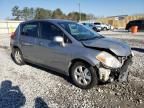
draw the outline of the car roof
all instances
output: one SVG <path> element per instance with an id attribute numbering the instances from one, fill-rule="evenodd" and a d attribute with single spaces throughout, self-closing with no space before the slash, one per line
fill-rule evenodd
<path id="1" fill-rule="evenodd" d="M 35 22 L 48 22 L 55 23 L 59 23 L 62 22 L 60 23 L 67 22 L 76 22 L 74 21 L 61 19 L 39 19 L 37 20 L 30 20 L 22 22 L 22 24 L 26 23 Z"/>

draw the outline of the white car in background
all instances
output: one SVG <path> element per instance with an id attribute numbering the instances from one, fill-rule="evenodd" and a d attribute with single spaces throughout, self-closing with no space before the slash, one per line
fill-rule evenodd
<path id="1" fill-rule="evenodd" d="M 105 30 L 111 30 L 111 25 L 102 23 L 96 22 L 95 21 L 94 25 L 97 26 L 101 27 L 101 30 L 107 31 Z"/>

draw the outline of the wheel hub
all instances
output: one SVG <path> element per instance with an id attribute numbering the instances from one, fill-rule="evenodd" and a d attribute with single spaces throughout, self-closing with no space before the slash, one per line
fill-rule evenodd
<path id="1" fill-rule="evenodd" d="M 80 66 L 76 67 L 74 74 L 76 80 L 79 84 L 84 85 L 88 85 L 91 81 L 91 74 L 89 70 L 89 69 L 84 66 Z"/>
<path id="2" fill-rule="evenodd" d="M 15 54 L 15 58 L 18 63 L 22 62 L 21 61 L 21 56 L 19 51 L 16 51 Z"/>

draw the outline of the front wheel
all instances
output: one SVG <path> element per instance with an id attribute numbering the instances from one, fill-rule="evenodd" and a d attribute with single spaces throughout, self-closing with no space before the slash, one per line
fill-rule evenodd
<path id="1" fill-rule="evenodd" d="M 16 64 L 20 65 L 24 65 L 24 62 L 22 52 L 17 48 L 15 48 L 14 51 L 13 58 Z"/>
<path id="2" fill-rule="evenodd" d="M 73 81 L 76 86 L 83 89 L 87 89 L 91 88 L 95 85 L 98 84 L 98 79 L 96 70 L 91 66 L 85 63 L 81 62 L 77 62 L 72 66 L 71 71 L 71 76 Z"/>

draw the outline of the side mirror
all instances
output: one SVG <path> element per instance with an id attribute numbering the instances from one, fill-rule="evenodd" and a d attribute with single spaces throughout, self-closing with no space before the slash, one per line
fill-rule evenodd
<path id="1" fill-rule="evenodd" d="M 62 36 L 56 36 L 54 39 L 54 41 L 58 43 L 62 46 L 64 47 L 65 46 L 64 39 Z"/>

